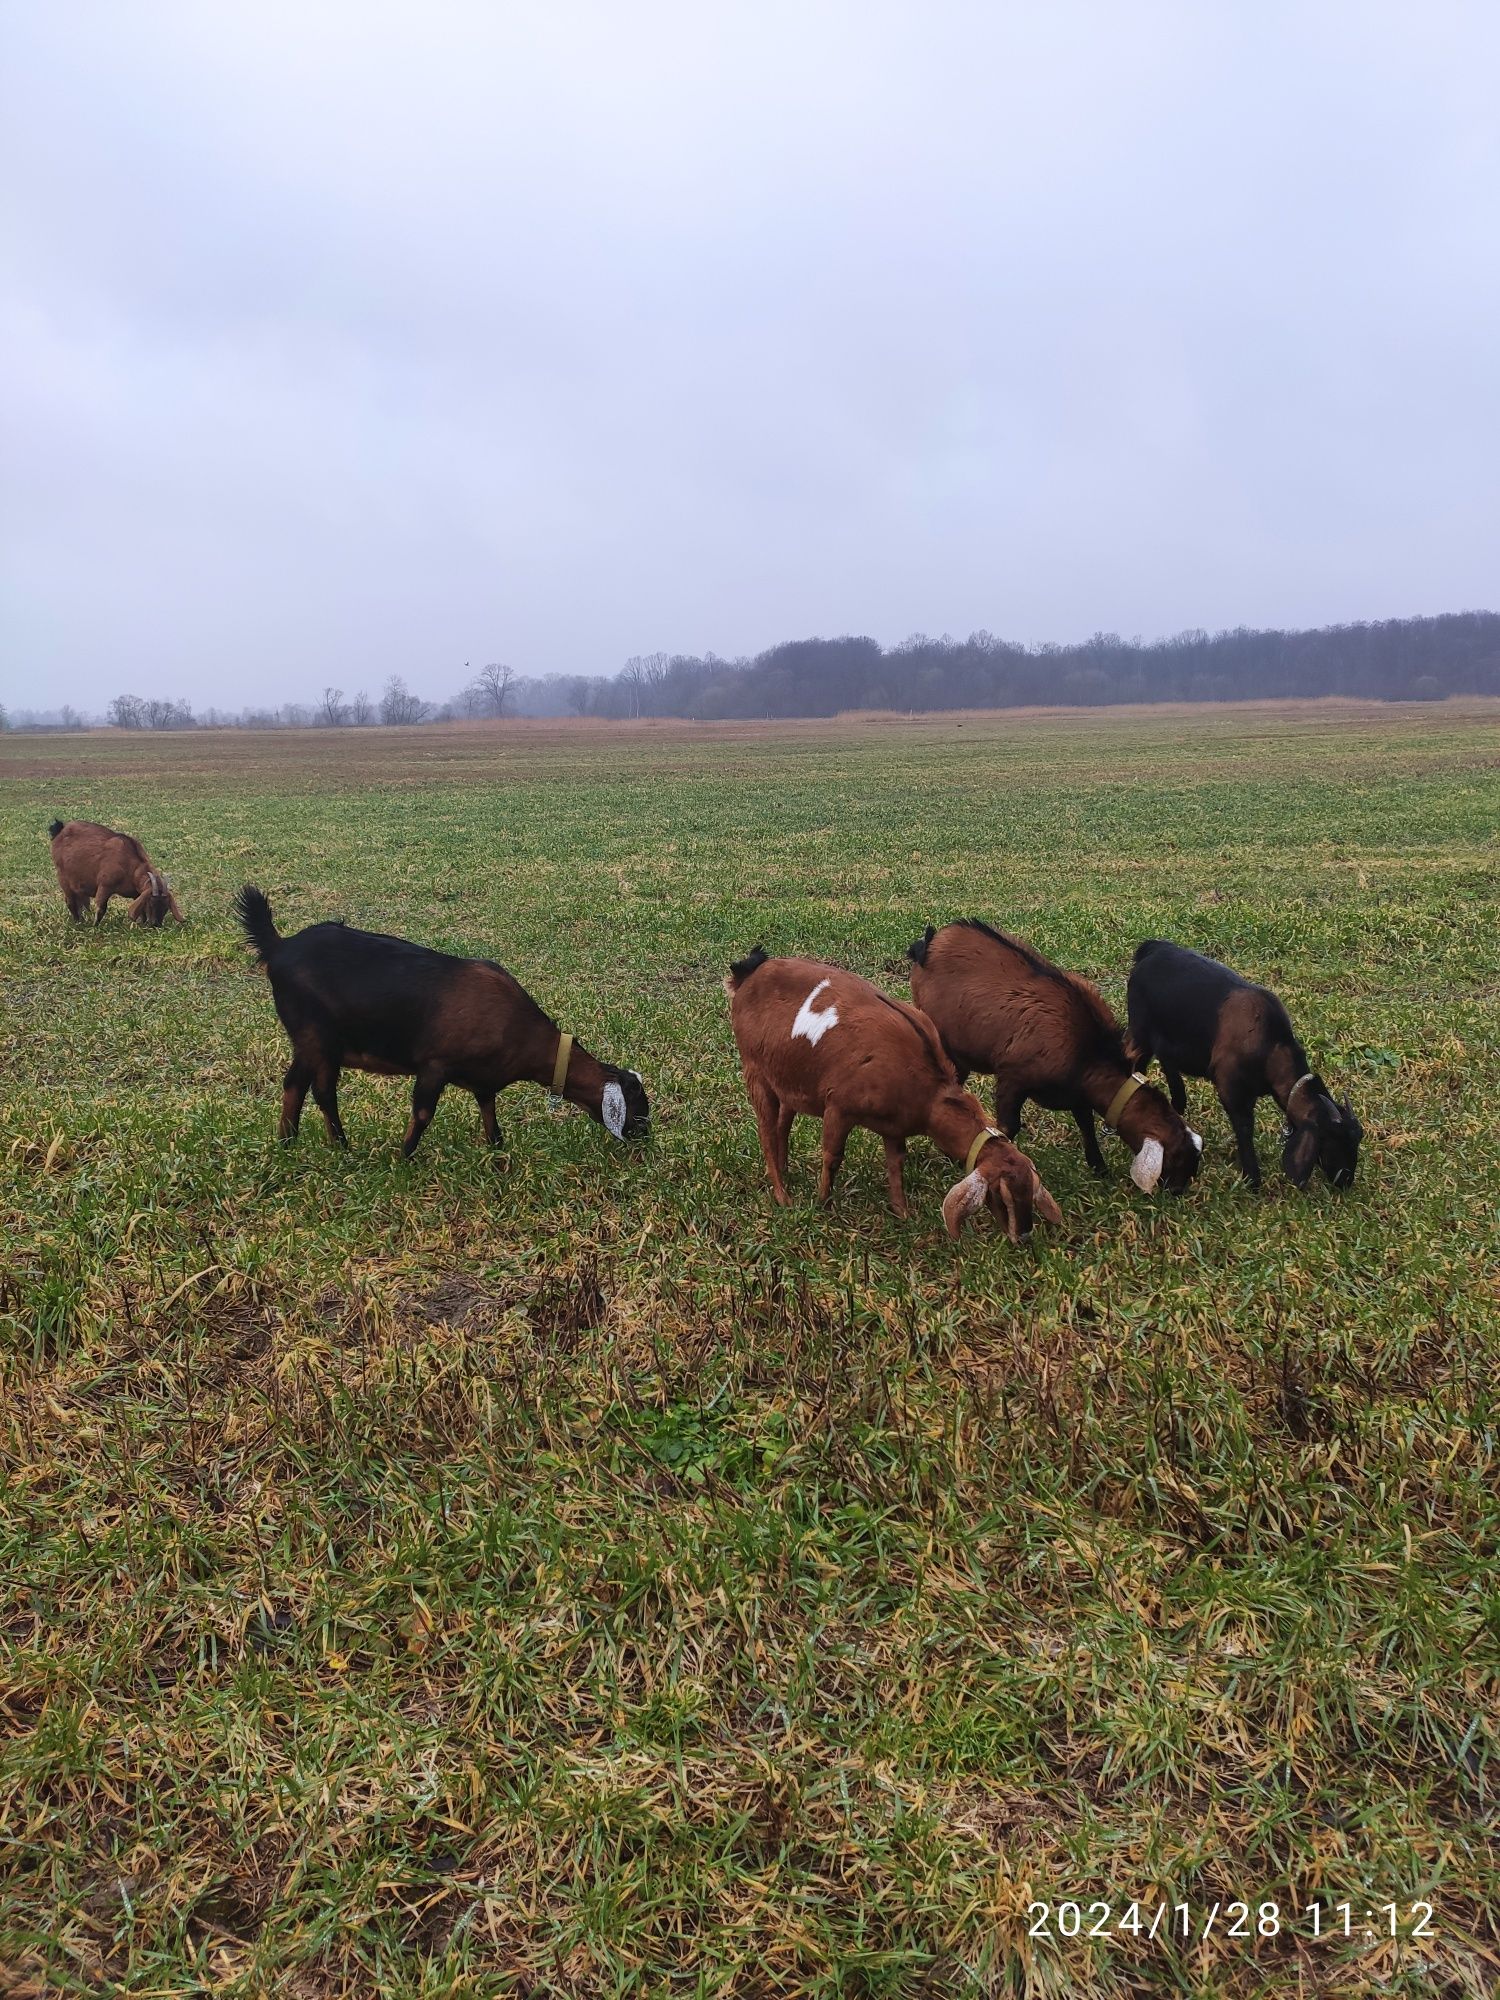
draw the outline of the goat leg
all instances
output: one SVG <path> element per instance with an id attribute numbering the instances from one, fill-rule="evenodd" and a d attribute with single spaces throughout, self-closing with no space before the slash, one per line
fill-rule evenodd
<path id="1" fill-rule="evenodd" d="M 905 1196 L 903 1174 L 905 1151 L 905 1141 L 886 1137 L 884 1142 L 888 1187 L 891 1208 L 898 1217 L 905 1218 L 908 1214 L 908 1204 Z"/>
<path id="2" fill-rule="evenodd" d="M 843 1158 L 846 1142 L 853 1123 L 840 1108 L 830 1104 L 825 1111 L 823 1123 L 823 1162 L 819 1196 L 820 1201 L 826 1204 L 830 1198 Z"/>
<path id="3" fill-rule="evenodd" d="M 766 1166 L 772 1182 L 774 1199 L 784 1207 L 788 1200 L 783 1178 L 785 1155 L 785 1130 L 789 1128 L 792 1115 L 764 1084 L 751 1084 L 747 1082 L 757 1121 L 758 1133 Z"/>
<path id="4" fill-rule="evenodd" d="M 1071 1106 L 1074 1120 L 1082 1137 L 1087 1164 L 1096 1176 L 1107 1177 L 1108 1168 L 1099 1143 L 1092 1109 L 1086 1104 Z"/>
<path id="5" fill-rule="evenodd" d="M 311 1079 L 311 1071 L 295 1060 L 285 1073 L 278 1137 L 281 1141 L 289 1143 L 298 1133 L 301 1114 Z"/>
<path id="6" fill-rule="evenodd" d="M 330 1142 L 342 1148 L 347 1148 L 348 1142 L 340 1119 L 337 1095 L 339 1072 L 336 1067 L 326 1066 L 314 1076 L 312 1088 L 314 1098 L 324 1118 Z"/>
<path id="7" fill-rule="evenodd" d="M 1230 1102 L 1220 1099 L 1234 1132 L 1241 1171 L 1252 1190 L 1259 1190 L 1261 1183 L 1261 1174 L 1256 1150 L 1254 1129 L 1255 1101 L 1239 1099 Z"/>
<path id="8" fill-rule="evenodd" d="M 431 1120 L 444 1086 L 444 1078 L 430 1073 L 419 1073 L 413 1087 L 411 1118 L 403 1141 L 402 1152 L 405 1158 L 411 1157 Z"/>

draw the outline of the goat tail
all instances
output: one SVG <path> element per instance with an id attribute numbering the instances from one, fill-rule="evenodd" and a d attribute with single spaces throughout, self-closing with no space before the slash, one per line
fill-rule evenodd
<path id="1" fill-rule="evenodd" d="M 246 883 L 235 897 L 235 910 L 243 929 L 261 964 L 268 966 L 281 939 L 275 927 L 268 898 L 259 888 Z"/>
<path id="2" fill-rule="evenodd" d="M 1132 964 L 1138 964 L 1169 941 L 1155 938 L 1149 938 L 1138 942 L 1134 950 Z"/>
<path id="3" fill-rule="evenodd" d="M 926 928 L 923 937 L 914 941 L 908 946 L 906 955 L 909 961 L 918 966 L 925 965 L 927 951 L 935 934 L 935 927 L 929 924 Z"/>
<path id="4" fill-rule="evenodd" d="M 750 976 L 766 962 L 769 955 L 762 945 L 758 945 L 744 957 L 731 963 L 729 970 L 729 976 L 725 982 L 726 991 L 732 994 L 738 990 Z"/>
<path id="5" fill-rule="evenodd" d="M 52 822 L 49 824 L 48 831 L 49 838 L 54 839 L 62 832 L 64 824 L 61 820 L 54 818 Z"/>

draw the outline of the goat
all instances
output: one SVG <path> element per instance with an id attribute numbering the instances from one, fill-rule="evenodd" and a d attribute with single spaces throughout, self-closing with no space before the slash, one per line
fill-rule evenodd
<path id="1" fill-rule="evenodd" d="M 989 1123 L 978 1100 L 962 1089 L 933 1024 L 915 1007 L 888 997 L 863 978 L 827 963 L 798 958 L 771 958 L 759 947 L 731 966 L 726 986 L 741 1063 L 776 1201 L 785 1206 L 789 1131 L 798 1113 L 821 1117 L 823 1129 L 820 1201 L 829 1200 L 851 1128 L 859 1126 L 880 1134 L 884 1143 L 890 1206 L 899 1217 L 909 1213 L 902 1179 L 906 1142 L 923 1133 L 965 1170 L 942 1203 L 943 1223 L 955 1239 L 964 1220 L 986 1205 L 1005 1217 L 1011 1241 L 1019 1243 L 1030 1235 L 1034 1211 L 1051 1223 L 1062 1216 L 1029 1160 Z"/>
<path id="2" fill-rule="evenodd" d="M 95 908 L 95 924 L 101 923 L 112 897 L 131 896 L 129 920 L 159 928 L 169 912 L 181 923 L 186 920 L 165 878 L 154 868 L 140 843 L 134 837 L 92 822 L 53 820 L 48 828 L 54 865 L 70 916 L 81 921 L 91 897 Z"/>
<path id="3" fill-rule="evenodd" d="M 1176 1110 L 1186 1109 L 1185 1075 L 1211 1079 L 1235 1135 L 1240 1168 L 1253 1189 L 1262 1184 L 1253 1131 L 1256 1105 L 1261 1096 L 1272 1095 L 1284 1113 L 1283 1169 L 1296 1187 L 1305 1187 L 1317 1165 L 1336 1188 L 1353 1184 L 1363 1130 L 1347 1097 L 1338 1104 L 1313 1070 L 1281 1000 L 1269 989 L 1252 983 L 1219 962 L 1166 940 L 1152 939 L 1137 945 L 1127 987 L 1127 1018 L 1132 1056 L 1144 1067 L 1153 1057 L 1161 1063 Z"/>
<path id="4" fill-rule="evenodd" d="M 276 931 L 268 899 L 258 888 L 246 884 L 235 899 L 240 922 L 271 983 L 274 1005 L 292 1043 L 293 1059 L 285 1075 L 278 1137 L 292 1140 L 310 1087 L 334 1144 L 347 1146 L 336 1097 L 340 1073 L 346 1067 L 378 1074 L 414 1076 L 411 1116 L 401 1151 L 409 1158 L 422 1138 L 444 1088 L 452 1083 L 475 1096 L 486 1141 L 493 1147 L 502 1139 L 495 1108 L 497 1094 L 517 1081 L 534 1081 L 580 1107 L 618 1139 L 647 1137 L 651 1110 L 638 1073 L 600 1062 L 553 1022 L 507 970 L 492 962 L 447 954 L 398 938 L 326 921 L 285 937 Z"/>
<path id="5" fill-rule="evenodd" d="M 912 999 L 935 1023 L 961 1082 L 973 1071 L 995 1075 L 995 1121 L 1012 1140 L 1020 1133 L 1022 1104 L 1029 1098 L 1048 1109 L 1070 1111 L 1078 1127 L 1090 1168 L 1098 1175 L 1108 1172 L 1094 1127 L 1095 1113 L 1130 1147 L 1132 1180 L 1147 1194 L 1163 1183 L 1172 1194 L 1184 1190 L 1198 1169 L 1202 1141 L 1127 1061 L 1121 1028 L 1095 987 L 1045 959 L 1018 940 L 971 919 L 933 929 L 909 947 Z"/>

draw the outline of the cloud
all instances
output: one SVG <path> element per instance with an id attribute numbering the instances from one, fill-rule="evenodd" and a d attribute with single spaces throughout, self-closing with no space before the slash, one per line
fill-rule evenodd
<path id="1" fill-rule="evenodd" d="M 1500 142 L 1490 103 L 1500 24 L 1490 8 L 1056 6 L 352 6 L 314 7 L 15 10 L 7 17 L 3 157 L 7 236 L 3 678 L 8 698 L 101 704 L 124 684 L 200 700 L 279 700 L 401 674 L 442 694 L 472 659 L 505 657 L 525 671 L 608 671 L 639 649 L 750 651 L 795 633 L 989 628 L 1024 638 L 1461 609 L 1493 598 L 1493 524 L 1500 499 Z"/>

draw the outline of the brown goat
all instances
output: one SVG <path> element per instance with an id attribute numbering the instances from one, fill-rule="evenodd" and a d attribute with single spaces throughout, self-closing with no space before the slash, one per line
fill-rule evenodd
<path id="1" fill-rule="evenodd" d="M 796 1114 L 818 1116 L 824 1128 L 820 1200 L 829 1200 L 850 1130 L 857 1126 L 879 1133 L 884 1142 L 890 1203 L 897 1216 L 908 1214 L 902 1170 L 907 1139 L 922 1133 L 965 1170 L 942 1204 L 947 1233 L 956 1238 L 964 1220 L 985 1205 L 1004 1217 L 1013 1243 L 1030 1235 L 1034 1210 L 1049 1222 L 1061 1222 L 1060 1212 L 1027 1158 L 990 1125 L 978 1100 L 962 1089 L 932 1023 L 917 1008 L 892 999 L 852 972 L 813 960 L 769 958 L 758 949 L 732 966 L 726 986 L 742 1066 L 776 1200 L 785 1205 L 789 1131 Z"/>
<path id="2" fill-rule="evenodd" d="M 1131 1177 L 1148 1194 L 1162 1181 L 1170 1192 L 1182 1191 L 1197 1172 L 1202 1143 L 1160 1092 L 1133 1074 L 1119 1025 L 1095 987 L 1038 955 L 1019 941 L 972 919 L 933 929 L 910 947 L 912 997 L 935 1023 L 961 1080 L 971 1072 L 994 1073 L 996 1122 L 1013 1139 L 1020 1130 L 1022 1104 L 1029 1098 L 1048 1109 L 1071 1111 L 1082 1136 L 1088 1163 L 1097 1175 L 1107 1171 L 1093 1123 L 1097 1112 L 1133 1153 Z"/>
<path id="3" fill-rule="evenodd" d="M 130 896 L 129 919 L 159 928 L 169 911 L 181 923 L 184 916 L 165 878 L 155 868 L 136 838 L 92 822 L 54 820 L 49 828 L 54 866 L 71 918 L 83 919 L 89 899 L 94 901 L 96 925 L 102 921 L 111 898 Z"/>

